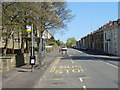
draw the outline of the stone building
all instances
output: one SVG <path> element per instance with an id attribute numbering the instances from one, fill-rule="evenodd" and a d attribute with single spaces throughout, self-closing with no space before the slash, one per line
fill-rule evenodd
<path id="1" fill-rule="evenodd" d="M 21 49 L 21 44 L 24 42 L 23 46 L 25 50 L 26 49 L 27 49 L 31 47 L 31 34 L 30 34 L 26 37 L 22 37 L 22 35 L 19 31 L 18 33 L 12 34 L 14 35 L 9 38 L 6 38 L 6 36 L 3 37 L 3 35 L 0 39 L 1 39 L 0 42 L 0 50 L 2 50 L 2 47 L 3 49 L 6 43 L 6 40 L 8 40 L 7 50 L 8 49 L 10 49 L 10 52 L 13 47 L 14 50 L 18 50 Z M 45 30 L 42 34 L 42 38 L 45 40 L 48 40 L 52 37 L 54 36 L 52 34 L 47 31 L 49 30 Z M 10 30 L 4 29 L 4 32 L 8 32 Z M 37 42 L 35 42 L 34 45 L 37 46 Z M 39 38 L 41 37 L 36 37 Z M 22 41 L 23 39 L 23 42 Z"/>
<path id="2" fill-rule="evenodd" d="M 119 27 L 120 20 L 119 19 L 116 21 L 114 21 L 105 25 L 108 25 L 103 29 L 104 31 L 104 52 L 115 55 L 120 55 L 120 25 Z"/>
<path id="3" fill-rule="evenodd" d="M 89 34 L 86 36 L 82 38 L 81 37 L 80 43 L 81 41 L 81 46 L 85 46 L 86 47 L 90 50 L 103 51 L 103 31 L 100 29 L 102 28 L 99 29 L 95 31 L 90 34 Z"/>
<path id="4" fill-rule="evenodd" d="M 84 37 L 79 40 L 80 44 L 78 45 L 83 46 L 89 47 L 88 48 L 89 50 L 93 50 L 107 53 L 120 56 L 120 19 L 119 19 L 115 21 L 110 21 L 110 22 L 102 26 L 98 29 L 96 30 Z"/>

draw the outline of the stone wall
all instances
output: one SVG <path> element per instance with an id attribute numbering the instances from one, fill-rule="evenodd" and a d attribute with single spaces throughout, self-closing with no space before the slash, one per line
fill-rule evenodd
<path id="1" fill-rule="evenodd" d="M 46 52 L 49 53 L 50 52 L 54 52 L 59 50 L 59 47 L 55 45 L 50 48 L 46 48 Z"/>
<path id="2" fill-rule="evenodd" d="M 5 57 L 1 57 L 0 62 L 0 72 L 3 71 L 10 71 L 8 70 L 12 69 L 16 67 L 16 63 L 15 56 L 7 56 Z"/>
<path id="3" fill-rule="evenodd" d="M 6 56 L 0 57 L 0 72 L 3 71 L 8 71 L 16 67 L 19 67 L 26 64 L 29 64 L 29 54 L 20 54 L 16 55 Z"/>
<path id="4" fill-rule="evenodd" d="M 25 53 L 23 54 L 14 55 L 8 56 L 0 57 L 0 72 L 4 71 L 8 71 L 16 67 L 19 67 L 26 64 L 30 64 L 30 54 L 29 53 Z M 44 59 L 45 55 L 43 51 L 42 53 L 35 52 L 36 60 L 36 64 L 42 66 L 44 66 L 45 60 Z M 58 46 L 54 46 L 48 50 L 47 48 L 47 54 L 49 52 L 53 52 L 59 50 Z"/>

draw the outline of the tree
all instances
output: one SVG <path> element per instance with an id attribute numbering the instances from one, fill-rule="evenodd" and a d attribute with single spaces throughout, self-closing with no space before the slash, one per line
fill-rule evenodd
<path id="1" fill-rule="evenodd" d="M 67 47 L 76 46 L 76 40 L 73 36 L 72 38 L 68 38 L 66 44 Z"/>
<path id="2" fill-rule="evenodd" d="M 21 37 L 22 42 L 21 45 L 21 50 L 24 49 L 24 45 L 25 41 L 23 38 L 24 37 L 28 37 L 29 34 L 26 31 L 26 25 L 30 25 L 33 24 L 34 28 L 34 35 L 38 37 L 43 37 L 41 36 L 45 29 L 46 30 L 53 30 L 55 31 L 59 29 L 64 28 L 67 24 L 67 22 L 71 20 L 73 16 L 70 14 L 71 10 L 67 9 L 67 3 L 65 2 L 32 2 L 5 2 L 1 5 L 3 5 L 2 22 L 3 20 L 2 24 L 3 28 L 2 29 L 2 33 L 7 33 L 3 35 L 5 36 L 7 40 L 6 41 L 5 48 L 7 48 L 8 44 L 8 39 L 14 39 L 14 35 L 19 34 L 18 36 Z M 16 27 L 18 27 L 22 30 L 17 30 Z M 9 31 L 9 32 L 6 31 L 10 30 Z M 13 48 L 14 50 L 14 45 Z M 27 44 L 27 42 L 25 43 Z M 29 45 L 25 45 L 27 46 Z"/>
<path id="3" fill-rule="evenodd" d="M 62 46 L 63 43 L 59 40 L 56 40 L 56 44 L 59 46 Z"/>

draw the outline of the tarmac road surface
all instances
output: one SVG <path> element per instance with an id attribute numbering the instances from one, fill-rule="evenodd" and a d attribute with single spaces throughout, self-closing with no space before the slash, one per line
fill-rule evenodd
<path id="1" fill-rule="evenodd" d="M 118 88 L 118 59 L 112 59 L 116 65 L 105 61 L 106 59 L 110 62 L 112 57 L 107 57 L 101 58 L 95 55 L 92 55 L 84 53 L 84 52 L 73 49 L 68 49 L 68 54 L 64 54 L 56 59 L 50 66 L 44 74 L 38 81 L 37 84 L 35 84 L 34 88 L 81 88 L 85 90 L 88 88 L 112 88 L 115 90 L 114 88 Z"/>

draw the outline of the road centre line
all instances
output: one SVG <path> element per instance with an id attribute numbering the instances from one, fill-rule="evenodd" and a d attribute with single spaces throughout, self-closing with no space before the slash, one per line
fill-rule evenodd
<path id="1" fill-rule="evenodd" d="M 83 89 L 86 90 L 86 86 L 83 86 Z"/>
<path id="2" fill-rule="evenodd" d="M 71 57 L 71 55 L 69 56 L 72 63 L 74 63 L 74 62 Z"/>
<path id="3" fill-rule="evenodd" d="M 81 69 L 81 72 L 83 72 L 83 69 Z"/>
<path id="4" fill-rule="evenodd" d="M 83 82 L 83 79 L 81 78 L 79 78 L 80 82 Z"/>

